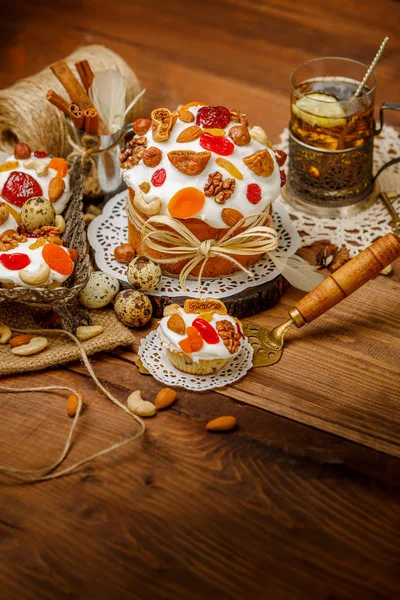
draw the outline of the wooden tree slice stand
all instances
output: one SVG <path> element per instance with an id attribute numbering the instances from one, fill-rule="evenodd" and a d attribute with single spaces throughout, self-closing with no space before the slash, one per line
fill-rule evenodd
<path id="1" fill-rule="evenodd" d="M 229 314 L 238 318 L 243 318 L 257 314 L 275 305 L 289 286 L 288 282 L 280 275 L 270 281 L 253 287 L 248 288 L 230 296 L 221 298 L 227 307 Z M 183 295 L 178 297 L 160 296 L 149 295 L 153 308 L 153 317 L 160 318 L 163 316 L 163 310 L 168 304 L 175 303 L 182 305 L 187 297 Z M 129 288 L 130 286 L 125 282 L 120 281 L 122 288 Z"/>

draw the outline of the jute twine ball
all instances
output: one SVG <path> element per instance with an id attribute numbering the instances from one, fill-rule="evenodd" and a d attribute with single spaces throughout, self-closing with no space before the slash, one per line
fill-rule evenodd
<path id="1" fill-rule="evenodd" d="M 68 139 L 68 127 L 64 114 L 46 100 L 46 93 L 51 88 L 60 95 L 69 100 L 67 93 L 50 68 L 47 67 L 40 72 L 32 76 L 17 82 L 12 86 L 0 91 L 0 150 L 12 154 L 15 144 L 20 141 L 26 142 L 32 149 L 39 149 L 56 156 L 67 156 L 70 150 Z M 79 81 L 81 81 L 73 63 L 87 59 L 94 73 L 110 69 L 119 71 L 126 80 L 126 107 L 142 89 L 134 72 L 121 57 L 106 47 L 98 45 L 87 45 L 79 48 L 65 59 Z M 127 115 L 126 122 L 132 122 L 140 110 L 140 103 Z"/>

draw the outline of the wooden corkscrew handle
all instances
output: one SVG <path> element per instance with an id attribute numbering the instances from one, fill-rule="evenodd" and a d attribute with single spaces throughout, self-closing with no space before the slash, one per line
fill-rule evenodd
<path id="1" fill-rule="evenodd" d="M 297 303 L 290 313 L 296 325 L 300 326 L 311 322 L 347 297 L 381 272 L 387 266 L 400 256 L 400 238 L 391 233 L 387 233 L 328 277 Z M 300 315 L 296 316 L 297 310 Z"/>

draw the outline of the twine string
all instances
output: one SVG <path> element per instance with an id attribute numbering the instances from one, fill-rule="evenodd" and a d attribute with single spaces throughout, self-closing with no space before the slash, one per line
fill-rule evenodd
<path id="1" fill-rule="evenodd" d="M 145 425 L 143 420 L 132 412 L 123 404 L 100 382 L 95 373 L 82 344 L 72 333 L 59 329 L 21 329 L 11 328 L 16 333 L 27 333 L 37 335 L 62 334 L 68 336 L 77 346 L 84 364 L 96 386 L 104 393 L 109 400 L 123 410 L 139 424 L 140 428 L 139 432 L 129 437 L 87 457 L 56 473 L 52 473 L 65 459 L 71 448 L 74 434 L 83 406 L 82 394 L 67 386 L 54 386 L 19 388 L 0 386 L 1 391 L 17 393 L 44 392 L 59 390 L 65 390 L 77 396 L 78 400 L 77 410 L 72 422 L 67 439 L 60 455 L 54 462 L 47 466 L 34 469 L 21 469 L 8 466 L 0 465 L 0 472 L 11 476 L 22 482 L 36 482 L 58 478 L 70 473 L 82 465 L 136 440 L 145 433 Z"/>
<path id="2" fill-rule="evenodd" d="M 160 253 L 161 257 L 152 256 L 152 260 L 160 264 L 177 263 L 183 260 L 187 260 L 186 264 L 182 267 L 179 278 L 181 289 L 186 292 L 186 281 L 194 269 L 200 265 L 198 277 L 198 295 L 201 296 L 201 283 L 203 272 L 208 260 L 213 257 L 219 257 L 227 260 L 237 268 L 252 277 L 254 273 L 239 262 L 235 256 L 252 256 L 256 254 L 265 254 L 274 249 L 278 246 L 278 234 L 274 229 L 265 225 L 270 219 L 269 215 L 265 213 L 259 213 L 244 217 L 229 229 L 219 241 L 211 239 L 201 241 L 182 223 L 178 220 L 167 216 L 156 216 L 145 219 L 134 209 L 128 199 L 126 206 L 129 218 L 137 230 L 141 231 L 143 248 Z"/>
<path id="3" fill-rule="evenodd" d="M 68 139 L 68 123 L 61 111 L 49 103 L 46 99 L 46 93 L 50 88 L 67 100 L 66 90 L 47 66 L 44 70 L 30 77 L 20 80 L 10 87 L 0 91 L 0 149 L 11 154 L 16 142 L 21 141 L 28 143 L 31 148 L 43 150 L 52 155 L 66 157 L 70 151 L 70 147 Z M 134 73 L 124 60 L 111 50 L 100 45 L 88 45 L 79 48 L 72 54 L 65 59 L 74 73 L 79 78 L 75 65 L 76 62 L 87 59 L 94 73 L 106 70 L 116 70 L 124 77 L 126 88 L 126 105 L 130 104 L 140 91 L 140 85 Z M 140 114 L 141 107 L 139 102 L 129 113 L 126 117 L 126 122 L 132 122 L 136 114 Z"/>
<path id="4" fill-rule="evenodd" d="M 126 135 L 126 131 L 122 129 L 117 138 L 113 143 L 105 148 L 100 149 L 101 143 L 101 137 L 96 134 L 84 133 L 79 141 L 79 133 L 76 128 L 71 126 L 70 132 L 68 135 L 68 141 L 72 149 L 67 158 L 68 165 L 73 165 L 75 157 L 79 159 L 83 169 L 88 165 L 88 168 L 84 171 L 85 175 L 85 193 L 97 195 L 102 191 L 98 181 L 98 171 L 95 157 L 112 150 L 119 145 L 121 141 Z"/>

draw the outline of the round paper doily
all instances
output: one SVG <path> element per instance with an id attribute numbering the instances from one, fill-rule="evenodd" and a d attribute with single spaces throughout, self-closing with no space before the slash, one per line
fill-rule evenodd
<path id="1" fill-rule="evenodd" d="M 128 224 L 125 207 L 127 191 L 118 194 L 106 203 L 102 214 L 95 218 L 90 224 L 88 230 L 89 241 L 95 252 L 95 260 L 99 269 L 118 278 L 122 281 L 127 282 L 126 271 L 126 265 L 117 262 L 113 256 L 114 249 L 127 241 L 128 235 L 127 230 Z M 279 273 L 270 259 L 263 258 L 250 269 L 254 277 L 249 277 L 246 273 L 240 272 L 228 277 L 202 281 L 202 292 L 204 296 L 220 298 L 231 296 L 244 290 L 273 280 Z M 278 250 L 294 254 L 299 247 L 300 240 L 296 230 L 289 217 L 286 207 L 280 203 L 274 203 L 273 208 L 273 217 L 279 237 Z M 151 292 L 151 296 L 162 296 L 177 297 L 183 294 L 177 278 L 163 276 L 158 287 Z M 193 297 L 198 297 L 198 285 L 197 280 L 187 280 L 186 285 L 188 290 L 184 296 Z"/>
<path id="2" fill-rule="evenodd" d="M 138 352 L 143 364 L 154 378 L 168 386 L 182 387 L 186 389 L 198 391 L 204 391 L 220 387 L 231 384 L 244 376 L 252 366 L 253 348 L 247 340 L 239 354 L 235 357 L 221 370 L 213 374 L 201 376 L 197 376 L 186 374 L 174 368 L 169 361 L 165 347 L 162 346 L 156 330 L 149 333 L 147 337 L 142 340 Z"/>
<path id="3" fill-rule="evenodd" d="M 371 244 L 377 238 L 391 231 L 390 223 L 391 217 L 382 202 L 378 200 L 368 209 L 351 217 L 343 218 L 325 218 L 310 216 L 299 211 L 288 205 L 281 195 L 277 201 L 286 207 L 296 226 L 297 231 L 301 232 L 301 246 L 307 246 L 316 241 L 326 239 L 340 247 L 344 245 L 348 248 L 350 255 L 354 256 Z M 374 140 L 374 152 L 373 169 L 375 174 L 381 166 L 392 158 L 400 155 L 400 138 L 398 133 L 392 126 L 384 126 L 381 134 Z M 384 171 L 379 176 L 376 183 L 376 192 L 385 191 L 400 191 L 400 162 Z M 288 153 L 288 128 L 281 133 L 281 142 L 279 146 Z M 393 206 L 398 214 L 400 211 L 400 197 L 393 201 Z"/>

